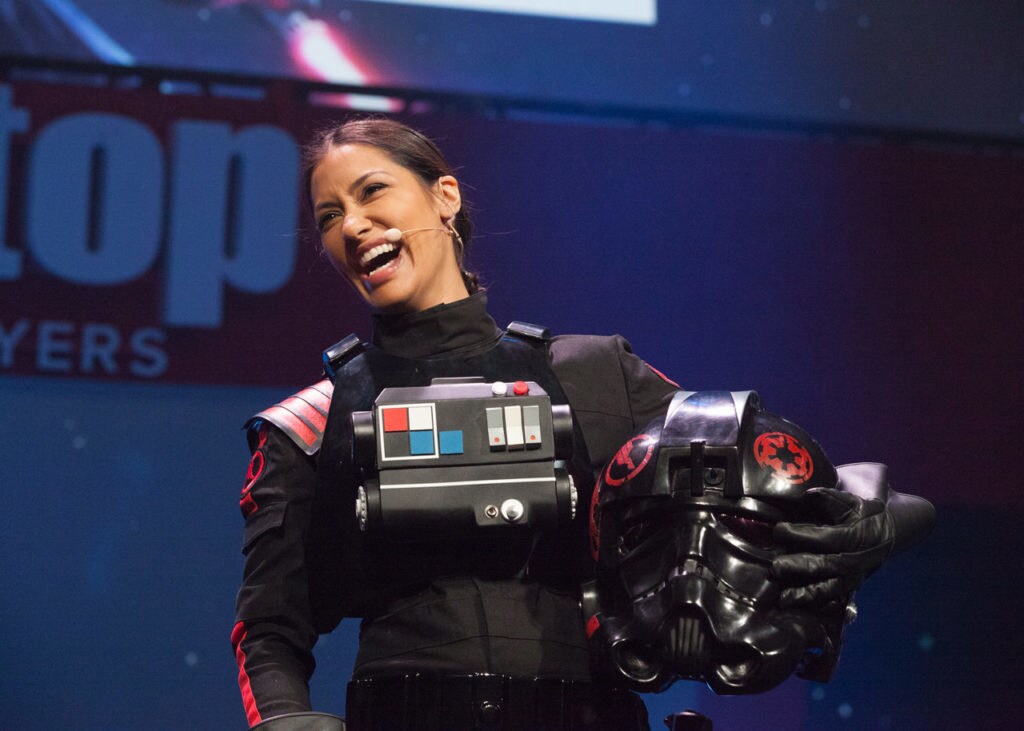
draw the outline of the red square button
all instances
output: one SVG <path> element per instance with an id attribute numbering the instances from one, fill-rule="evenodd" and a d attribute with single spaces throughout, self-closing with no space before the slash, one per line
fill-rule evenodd
<path id="1" fill-rule="evenodd" d="M 382 414 L 385 433 L 386 432 L 408 431 L 408 409 L 404 407 L 396 408 L 382 408 Z"/>

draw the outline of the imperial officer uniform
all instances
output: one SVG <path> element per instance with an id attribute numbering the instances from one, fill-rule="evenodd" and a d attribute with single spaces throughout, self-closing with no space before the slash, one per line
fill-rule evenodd
<path id="1" fill-rule="evenodd" d="M 384 387 L 428 386 L 433 378 L 480 376 L 487 381 L 526 380 L 540 384 L 554 403 L 568 403 L 574 420 L 572 472 L 581 507 L 589 504 L 595 475 L 635 432 L 665 410 L 678 387 L 634 355 L 621 337 L 565 336 L 550 339 L 527 330 L 501 331 L 487 313 L 483 292 L 412 315 L 375 315 L 372 346 L 337 359 L 334 382 L 323 380 L 251 419 L 248 434 L 253 454 L 240 505 L 246 519 L 243 546 L 246 561 L 232 638 L 239 666 L 239 680 L 249 723 L 310 708 L 307 683 L 314 666 L 312 649 L 318 634 L 331 631 L 343 617 L 362 617 L 359 650 L 347 697 L 349 728 L 647 728 L 643 706 L 635 695 L 606 687 L 593 673 L 579 602 L 579 585 L 590 576 L 585 510 L 561 530 L 495 532 L 422 542 L 414 534 L 384 538 L 360 531 L 352 506 L 360 478 L 352 463 L 352 412 L 370 409 Z"/>

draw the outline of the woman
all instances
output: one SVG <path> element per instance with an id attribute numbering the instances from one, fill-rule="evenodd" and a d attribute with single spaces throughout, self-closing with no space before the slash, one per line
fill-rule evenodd
<path id="1" fill-rule="evenodd" d="M 581 505 L 589 500 L 594 474 L 626 439 L 664 409 L 677 387 L 633 355 L 622 338 L 505 336 L 486 312 L 486 295 L 462 265 L 471 230 L 457 181 L 432 141 L 393 120 L 352 121 L 325 133 L 306 150 L 306 182 L 324 253 L 374 311 L 372 347 L 339 369 L 333 392 L 327 380 L 253 419 L 249 434 L 254 453 L 244 494 L 246 569 L 233 637 L 249 723 L 309 708 L 307 681 L 313 669 L 311 650 L 318 633 L 331 630 L 343 616 L 364 616 L 347 713 L 350 728 L 376 727 L 369 717 L 396 709 L 415 718 L 439 709 L 446 719 L 423 718 L 423 728 L 454 728 L 468 721 L 453 719 L 445 697 L 472 695 L 473 724 L 503 713 L 525 713 L 521 727 L 646 729 L 642 704 L 631 694 L 606 689 L 592 676 L 577 591 L 588 570 L 584 517 L 562 534 L 537 540 L 456 538 L 443 544 L 367 545 L 351 517 L 356 479 L 338 464 L 346 461 L 348 411 L 369 408 L 380 389 L 390 385 L 427 385 L 430 375 L 483 375 L 487 381 L 537 380 L 556 401 L 569 401 L 578 426 L 573 470 Z M 327 416 L 323 438 L 295 434 L 317 417 L 296 425 L 286 411 L 305 416 L 311 401 Z M 418 685 L 416 702 L 389 698 L 396 677 Z M 472 678 L 474 674 L 492 674 L 502 687 L 496 700 Z M 384 717 L 379 728 L 411 727 L 415 724 Z M 346 409 L 338 403 L 357 390 Z M 503 695 L 518 698 L 500 708 Z"/>
<path id="2" fill-rule="evenodd" d="M 556 403 L 569 403 L 574 421 L 572 471 L 581 506 L 589 503 L 596 474 L 622 444 L 665 409 L 678 387 L 636 357 L 620 337 L 563 336 L 551 339 L 530 329 L 502 332 L 486 312 L 486 295 L 462 263 L 471 232 L 458 182 L 435 145 L 416 131 L 390 120 L 356 120 L 327 131 L 307 148 L 305 179 L 325 255 L 374 311 L 372 344 L 363 348 L 348 340 L 326 355 L 326 371 L 333 376 L 252 418 L 248 433 L 253 456 L 241 502 L 245 523 L 246 566 L 232 638 L 240 668 L 239 679 L 249 723 L 310 709 L 307 682 L 314 666 L 311 651 L 318 634 L 332 630 L 343 616 L 362 617 L 359 650 L 347 697 L 349 728 L 458 728 L 647 729 L 644 707 L 636 695 L 615 688 L 590 657 L 579 604 L 579 586 L 590 574 L 584 517 L 556 531 L 446 536 L 444 540 L 392 539 L 361 532 L 352 510 L 361 478 L 352 462 L 351 413 L 369 410 L 383 387 L 428 385 L 433 377 L 480 376 L 487 381 L 536 381 Z M 893 521 L 876 519 L 853 543 L 844 533 L 845 571 L 853 581 L 826 570 L 831 557 L 823 556 L 806 573 L 803 600 L 819 603 L 850 589 L 889 552 Z M 871 566 L 850 561 L 849 551 L 882 547 L 864 553 Z M 800 584 L 800 561 L 786 567 L 793 584 Z M 829 541 L 821 538 L 814 548 L 829 554 Z"/>

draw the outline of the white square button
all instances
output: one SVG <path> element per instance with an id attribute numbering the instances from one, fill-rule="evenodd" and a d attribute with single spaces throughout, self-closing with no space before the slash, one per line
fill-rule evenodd
<path id="1" fill-rule="evenodd" d="M 428 405 L 426 406 L 411 406 L 408 411 L 409 415 L 409 431 L 428 430 L 433 428 L 432 407 Z"/>

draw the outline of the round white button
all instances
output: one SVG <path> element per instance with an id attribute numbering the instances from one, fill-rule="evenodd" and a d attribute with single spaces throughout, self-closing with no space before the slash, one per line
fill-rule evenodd
<path id="1" fill-rule="evenodd" d="M 511 523 L 517 522 L 522 516 L 524 512 L 524 507 L 520 501 L 516 499 L 506 499 L 501 506 L 501 513 L 503 518 L 507 521 Z"/>

